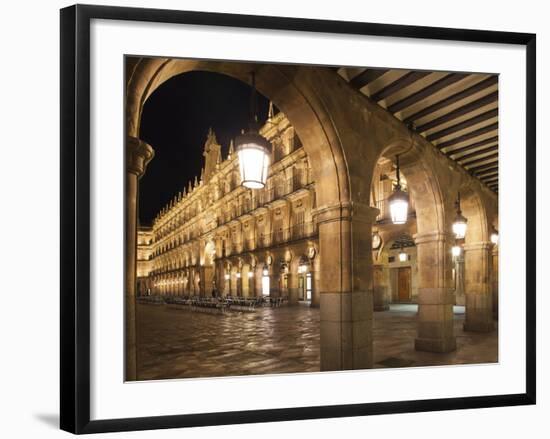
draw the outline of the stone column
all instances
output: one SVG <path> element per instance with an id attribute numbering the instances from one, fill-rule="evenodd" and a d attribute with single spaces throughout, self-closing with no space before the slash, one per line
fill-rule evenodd
<path id="1" fill-rule="evenodd" d="M 154 155 L 152 147 L 139 139 L 129 136 L 126 143 L 126 197 L 125 201 L 126 213 L 126 221 L 125 284 L 125 313 L 126 345 L 125 380 L 130 381 L 137 379 L 136 322 L 136 270 L 137 246 L 138 200 L 138 180 L 144 173 L 147 165 Z"/>
<path id="2" fill-rule="evenodd" d="M 494 329 L 493 316 L 492 289 L 490 273 L 492 260 L 491 262 L 492 243 L 488 242 L 477 242 L 479 243 L 468 244 L 464 246 L 465 258 L 465 283 L 466 311 L 464 327 L 464 331 L 485 332 L 489 332 Z"/>
<path id="3" fill-rule="evenodd" d="M 252 297 L 256 297 L 256 289 L 255 282 L 256 284 L 255 277 L 256 277 L 255 272 L 255 268 L 251 267 L 249 269 L 249 273 L 252 273 L 252 277 L 247 277 L 249 292 L 249 296 Z M 248 273 L 247 276 L 249 276 Z"/>
<path id="4" fill-rule="evenodd" d="M 373 267 L 373 293 L 374 311 L 384 311 L 389 310 L 388 286 L 389 284 L 389 274 L 388 269 L 385 265 L 381 264 L 375 264 Z"/>
<path id="5" fill-rule="evenodd" d="M 418 302 L 417 335 L 415 342 L 415 348 L 420 351 L 437 352 L 449 352 L 456 349 L 456 339 L 454 335 L 454 320 L 453 311 L 454 297 L 451 282 L 452 259 L 450 242 L 452 242 L 450 235 L 437 231 L 414 235 L 417 248 L 418 278 Z"/>
<path id="6" fill-rule="evenodd" d="M 312 288 L 311 307 L 320 307 L 320 294 L 319 290 L 320 284 L 320 263 L 321 257 L 318 253 L 312 262 L 313 271 L 311 271 Z"/>
<path id="7" fill-rule="evenodd" d="M 299 300 L 299 290 L 298 286 L 299 278 L 298 274 L 290 272 L 287 275 L 289 303 L 290 305 L 294 305 L 298 304 Z"/>
<path id="8" fill-rule="evenodd" d="M 314 213 L 319 229 L 319 248 L 321 255 L 331 255 L 320 259 L 320 330 L 321 370 L 369 369 L 373 364 L 373 334 L 372 272 L 371 227 L 379 210 L 366 205 L 354 204 L 339 204 L 317 209 Z"/>
<path id="9" fill-rule="evenodd" d="M 212 266 L 202 266 L 200 270 L 200 277 L 201 281 L 200 283 L 201 295 L 205 297 L 211 297 L 213 286 L 214 274 L 214 270 Z"/>
<path id="10" fill-rule="evenodd" d="M 493 318 L 498 321 L 499 287 L 499 261 L 498 246 L 494 245 L 492 252 L 492 270 L 491 274 L 492 284 L 493 309 Z"/>
<path id="11" fill-rule="evenodd" d="M 455 295 L 455 305 L 465 305 L 464 280 L 464 257 L 462 253 L 457 258 L 455 262 L 455 278 L 456 282 Z"/>

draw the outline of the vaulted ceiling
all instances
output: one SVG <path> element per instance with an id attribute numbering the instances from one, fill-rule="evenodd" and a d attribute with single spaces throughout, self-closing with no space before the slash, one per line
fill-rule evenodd
<path id="1" fill-rule="evenodd" d="M 494 191 L 498 193 L 498 76 L 493 74 L 477 74 L 421 71 L 396 69 L 341 67 L 337 71 L 350 85 L 385 109 L 425 138 L 445 154 Z"/>

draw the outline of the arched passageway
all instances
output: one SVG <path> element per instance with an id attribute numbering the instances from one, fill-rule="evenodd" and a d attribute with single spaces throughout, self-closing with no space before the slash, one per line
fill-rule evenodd
<path id="1" fill-rule="evenodd" d="M 252 67 L 255 71 L 258 90 L 273 101 L 287 116 L 296 130 L 310 159 L 313 175 L 317 185 L 317 207 L 314 214 L 319 231 L 319 252 L 323 254 L 323 248 L 331 249 L 332 259 L 319 260 L 317 286 L 320 293 L 321 318 L 321 370 L 364 368 L 372 366 L 372 319 L 370 229 L 376 210 L 368 205 L 364 168 L 349 169 L 348 159 L 343 152 L 345 143 L 350 145 L 348 149 L 356 152 L 368 160 L 373 155 L 371 147 L 361 148 L 356 139 L 366 139 L 363 133 L 350 129 L 356 121 L 343 118 L 338 114 L 343 105 L 348 105 L 354 94 L 330 69 L 291 66 L 261 65 L 164 59 L 133 59 L 128 61 L 127 112 L 128 156 L 143 163 L 138 172 L 128 172 L 127 233 L 128 237 L 127 260 L 134 259 L 135 214 L 136 210 L 135 201 L 138 177 L 145 171 L 145 164 L 153 157 L 152 148 L 138 138 L 140 119 L 144 103 L 159 85 L 175 75 L 194 70 L 205 70 L 224 74 L 246 82 Z M 127 290 L 130 304 L 135 293 L 135 280 L 133 267 L 128 267 Z M 270 282 L 279 281 L 281 276 L 270 267 Z M 129 348 L 128 375 L 132 376 L 133 354 Z M 343 89 L 336 93 L 330 91 L 334 85 Z M 351 190 L 353 185 L 357 196 L 352 197 Z M 127 308 L 131 321 L 132 305 Z"/>
<path id="2" fill-rule="evenodd" d="M 456 347 L 452 324 L 452 307 L 454 303 L 451 248 L 455 241 L 451 233 L 455 192 L 471 184 L 485 202 L 496 203 L 466 172 L 437 151 L 422 137 L 411 133 L 399 120 L 355 90 L 331 69 L 321 67 L 220 62 L 192 60 L 129 58 L 127 62 L 127 153 L 128 161 L 127 184 L 127 331 L 127 378 L 135 377 L 135 341 L 132 337 L 136 282 L 135 271 L 136 201 L 139 178 L 153 155 L 153 148 L 138 138 L 143 105 L 159 86 L 170 78 L 191 71 L 206 71 L 218 73 L 246 82 L 251 70 L 255 71 L 258 90 L 284 112 L 294 127 L 310 160 L 317 196 L 313 217 L 318 229 L 318 252 L 331 255 L 314 259 L 312 280 L 319 294 L 321 370 L 359 369 L 373 366 L 373 271 L 372 228 L 381 212 L 369 202 L 378 160 L 382 157 L 391 158 L 399 151 L 403 172 L 416 207 L 415 227 L 408 232 L 414 239 L 418 268 L 417 285 L 419 309 L 416 349 L 436 352 L 448 352 Z M 290 297 L 296 292 L 295 279 L 286 277 L 279 261 L 266 266 L 269 288 L 283 281 Z M 239 290 L 239 285 L 232 285 L 233 275 L 242 274 L 245 263 L 234 262 L 229 266 L 218 266 L 216 278 L 224 280 L 223 291 Z M 263 274 L 263 260 L 254 269 Z M 292 265 L 300 255 L 292 255 L 288 262 Z M 484 310 L 489 302 L 477 301 Z M 256 291 L 263 291 L 263 284 L 257 284 Z"/>

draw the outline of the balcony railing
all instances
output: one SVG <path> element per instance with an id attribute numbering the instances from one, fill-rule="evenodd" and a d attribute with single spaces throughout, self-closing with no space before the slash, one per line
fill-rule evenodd
<path id="1" fill-rule="evenodd" d="M 316 224 L 312 222 L 299 224 L 292 227 L 274 231 L 271 233 L 261 235 L 258 239 L 258 248 L 264 248 L 269 246 L 306 238 L 314 236 L 317 234 L 317 228 Z"/>

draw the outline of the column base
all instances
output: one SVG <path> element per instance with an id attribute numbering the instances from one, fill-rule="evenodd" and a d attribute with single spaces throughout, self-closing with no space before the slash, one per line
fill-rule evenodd
<path id="1" fill-rule="evenodd" d="M 368 292 L 343 292 L 341 293 L 325 293 L 321 294 L 320 338 L 321 358 L 320 370 L 324 371 L 337 370 L 366 369 L 373 367 L 373 346 L 372 295 Z"/>
<path id="2" fill-rule="evenodd" d="M 456 350 L 456 337 L 441 339 L 419 338 L 415 338 L 415 349 L 419 351 L 442 353 L 452 352 L 452 351 Z"/>
<path id="3" fill-rule="evenodd" d="M 289 305 L 298 305 L 299 301 L 298 297 L 299 293 L 299 290 L 296 288 L 292 288 L 288 290 L 288 293 Z"/>
<path id="4" fill-rule="evenodd" d="M 494 322 L 465 322 L 463 325 L 463 330 L 467 332 L 477 332 L 486 333 L 494 331 L 495 327 Z"/>

